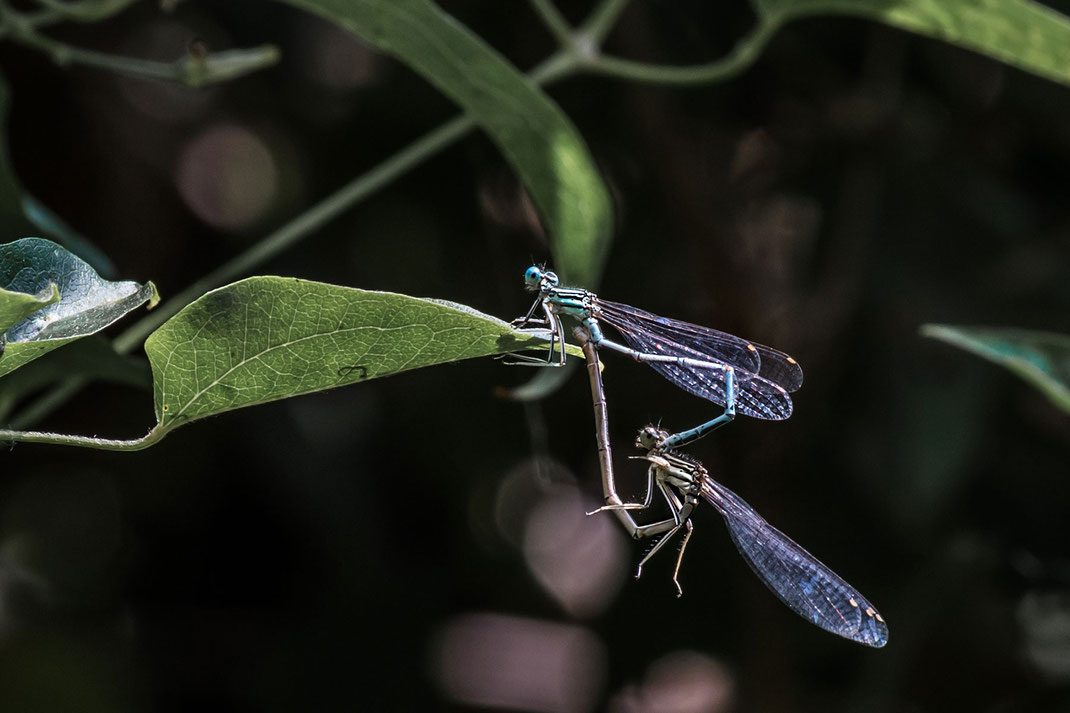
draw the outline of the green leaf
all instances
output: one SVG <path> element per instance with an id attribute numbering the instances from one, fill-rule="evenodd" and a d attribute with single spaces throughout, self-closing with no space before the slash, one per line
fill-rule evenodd
<path id="1" fill-rule="evenodd" d="M 1070 413 L 1070 336 L 1056 333 L 1009 328 L 968 328 L 946 325 L 926 324 L 921 327 L 921 335 L 935 338 L 966 350 L 1005 367 L 1021 377 L 1045 394 L 1055 405 Z"/>
<path id="2" fill-rule="evenodd" d="M 425 366 L 546 346 L 546 340 L 514 331 L 509 324 L 465 306 L 439 300 L 417 298 L 386 292 L 374 292 L 290 278 L 264 276 L 248 278 L 208 293 L 171 318 L 148 338 L 144 346 L 152 367 L 158 425 L 153 441 L 178 425 L 221 412 L 385 376 Z"/>
<path id="3" fill-rule="evenodd" d="M 6 329 L 6 348 L 0 360 L 0 376 L 4 376 L 24 364 L 58 347 L 101 330 L 147 301 L 152 307 L 159 300 L 152 282 L 142 285 L 132 281 L 110 282 L 102 279 L 87 263 L 57 244 L 40 238 L 27 238 L 0 246 L 0 289 L 27 295 L 40 295 L 43 291 L 58 288 L 60 299 L 30 314 Z"/>
<path id="4" fill-rule="evenodd" d="M 758 11 L 767 21 L 778 23 L 797 18 L 820 15 L 849 15 L 877 21 L 905 30 L 937 39 L 984 54 L 1005 63 L 1070 86 L 1070 19 L 1044 6 L 1028 0 L 755 0 Z"/>
<path id="5" fill-rule="evenodd" d="M 0 337 L 4 336 L 8 329 L 31 314 L 53 303 L 57 302 L 60 298 L 59 290 L 54 283 L 49 283 L 36 294 L 29 294 L 0 288 Z"/>
<path id="6" fill-rule="evenodd" d="M 408 65 L 463 108 L 500 148 L 527 188 L 543 220 L 552 244 L 556 269 L 567 282 L 594 287 L 600 277 L 612 228 L 612 209 L 608 191 L 580 134 L 562 111 L 536 85 L 478 37 L 428 0 L 281 0 L 324 17 Z"/>

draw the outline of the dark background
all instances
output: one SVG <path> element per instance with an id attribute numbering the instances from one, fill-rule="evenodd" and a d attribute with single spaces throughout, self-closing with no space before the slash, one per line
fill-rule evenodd
<path id="1" fill-rule="evenodd" d="M 1070 431 L 1067 416 L 1006 371 L 917 333 L 923 322 L 1070 330 L 1070 162 L 1070 90 L 974 54 L 859 20 L 813 18 L 782 29 L 753 67 L 726 84 L 659 89 L 590 75 L 566 80 L 548 91 L 581 130 L 616 196 L 617 226 L 600 295 L 772 344 L 796 356 L 807 374 L 789 422 L 740 420 L 690 449 L 716 476 L 873 600 L 890 624 L 889 646 L 871 651 L 808 626 L 768 593 L 737 555 L 713 509 L 700 510 L 674 598 L 672 547 L 631 579 L 646 545 L 628 541 L 609 516 L 582 518 L 599 498 L 589 391 L 580 369 L 550 398 L 528 406 L 494 395 L 535 375 L 488 360 L 459 363 L 226 414 L 179 430 L 150 450 L 126 455 L 21 444 L 0 455 L 0 709 L 99 711 L 455 710 L 482 704 L 546 711 L 1066 711 L 1070 678 Z M 276 3 L 184 3 L 170 15 L 145 2 L 104 24 L 48 30 L 74 45 L 171 60 L 195 37 L 216 49 L 276 42 L 284 55 L 279 67 L 204 91 L 167 87 L 81 68 L 59 69 L 37 53 L 3 44 L 0 65 L 13 90 L 7 145 L 23 186 L 102 248 L 124 278 L 155 281 L 165 299 L 457 111 L 404 66 L 372 53 L 325 23 Z M 508 166 L 484 135 L 469 136 L 255 272 L 455 300 L 507 319 L 527 310 L 522 271 L 549 256 L 545 239 Z M 607 48 L 632 59 L 688 64 L 723 56 L 754 22 L 745 3 L 633 2 Z M 605 375 L 620 475 L 641 491 L 643 466 L 627 459 L 634 431 L 652 419 L 683 429 L 715 414 L 641 365 L 607 354 Z M 115 438 L 141 436 L 153 422 L 150 392 L 101 383 L 85 390 L 39 427 Z M 525 70 L 554 49 L 525 2 L 449 2 L 442 5 Z"/>

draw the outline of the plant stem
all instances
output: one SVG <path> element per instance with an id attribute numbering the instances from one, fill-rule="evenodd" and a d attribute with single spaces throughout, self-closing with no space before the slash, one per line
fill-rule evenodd
<path id="1" fill-rule="evenodd" d="M 11 41 L 43 51 L 59 66 L 77 64 L 102 69 L 134 77 L 178 82 L 190 86 L 198 86 L 230 79 L 277 63 L 279 56 L 278 48 L 268 45 L 254 48 L 234 50 L 213 54 L 203 58 L 191 56 L 182 57 L 172 62 L 162 62 L 119 56 L 71 46 L 38 33 L 30 19 L 0 3 L 0 27 Z M 59 13 L 55 8 L 48 8 L 53 13 Z M 116 7 L 122 7 L 123 3 L 115 3 Z"/>
<path id="2" fill-rule="evenodd" d="M 0 442 L 17 442 L 44 443 L 55 445 L 65 445 L 115 451 L 133 451 L 145 449 L 161 439 L 165 431 L 152 430 L 142 438 L 127 440 L 105 439 L 45 432 L 31 432 L 0 429 Z"/>
<path id="3" fill-rule="evenodd" d="M 603 55 L 588 60 L 584 67 L 586 71 L 627 80 L 659 84 L 690 85 L 723 81 L 739 74 L 756 60 L 764 46 L 779 28 L 779 22 L 763 19 L 750 34 L 740 41 L 728 56 L 706 64 L 687 66 L 671 66 L 642 63 Z"/>
<path id="4" fill-rule="evenodd" d="M 600 46 L 611 30 L 620 14 L 626 7 L 630 0 L 605 0 L 594 10 L 580 29 L 581 33 L 588 37 L 594 46 Z"/>
<path id="5" fill-rule="evenodd" d="M 8 424 L 13 429 L 21 429 L 37 423 L 51 413 L 88 384 L 88 380 L 82 376 L 73 376 L 54 387 L 18 413 Z"/>
<path id="6" fill-rule="evenodd" d="M 242 253 L 183 290 L 117 337 L 113 346 L 121 354 L 130 352 L 160 325 L 196 298 L 254 267 L 278 255 L 346 210 L 469 133 L 476 125 L 470 117 L 460 116 L 440 126 L 332 194 Z M 545 86 L 581 70 L 640 81 L 674 84 L 691 84 L 722 80 L 739 73 L 755 60 L 763 46 L 775 32 L 780 23 L 766 19 L 726 57 L 708 64 L 691 67 L 665 67 L 600 56 L 591 38 L 604 38 L 628 0 L 604 0 L 583 26 L 580 34 L 587 38 L 587 43 L 570 43 L 532 70 L 528 76 L 536 85 Z M 11 423 L 16 428 L 26 427 L 45 417 L 82 389 L 87 381 L 81 377 L 74 377 L 59 385 L 22 411 Z M 71 439 L 67 443 L 84 445 L 77 437 L 24 433 L 13 439 L 45 441 L 45 436 Z M 105 443 L 150 445 L 150 435 L 136 441 L 99 441 Z M 12 439 L 13 431 L 0 431 L 0 440 Z M 586 53 L 581 44 L 590 45 Z M 532 0 L 537 9 L 540 0 Z M 120 449 L 134 449 L 127 445 Z"/>
<path id="7" fill-rule="evenodd" d="M 105 19 L 118 13 L 138 0 L 77 0 L 73 2 L 67 2 L 63 0 L 36 0 L 36 2 L 52 13 L 53 17 L 78 22 L 95 22 Z"/>
<path id="8" fill-rule="evenodd" d="M 561 47 L 567 48 L 572 42 L 572 29 L 561 13 L 557 9 L 552 0 L 530 0 L 531 5 Z"/>
<path id="9" fill-rule="evenodd" d="M 30 13 L 26 13 L 21 16 L 24 23 L 32 28 L 37 28 L 62 22 L 75 19 L 68 14 L 55 9 L 46 8 L 39 11 Z M 0 22 L 0 40 L 10 34 L 10 28 Z M 122 9 L 125 5 L 120 6 L 113 6 L 116 13 Z M 95 20 L 106 19 L 105 17 L 99 17 Z"/>
<path id="10" fill-rule="evenodd" d="M 346 210 L 383 187 L 469 132 L 474 126 L 474 120 L 462 115 L 446 123 L 411 144 L 332 194 L 238 255 L 187 287 L 116 338 L 114 345 L 118 353 L 128 353 L 161 324 L 198 297 L 282 253 L 303 238 L 320 228 Z"/>
<path id="11" fill-rule="evenodd" d="M 118 336 L 112 344 L 119 354 L 129 353 L 160 325 L 198 297 L 280 254 L 354 205 L 469 133 L 476 125 L 469 116 L 460 116 L 440 126 L 360 176 L 281 227 L 251 247 L 195 282 L 162 304 Z M 40 421 L 81 390 L 87 383 L 83 377 L 73 377 L 55 387 L 20 412 L 10 423 L 13 428 L 24 428 Z M 537 85 L 545 85 L 570 74 L 581 62 L 572 52 L 560 51 L 533 69 L 528 75 Z"/>
<path id="12" fill-rule="evenodd" d="M 169 299 L 115 339 L 114 347 L 119 354 L 127 354 L 161 324 L 198 297 L 280 254 L 345 211 L 468 134 L 475 126 L 475 121 L 466 115 L 450 120 L 404 148 L 259 241 L 249 249 L 233 258 Z M 578 63 L 566 53 L 560 52 L 536 67 L 529 76 L 537 84 L 544 84 L 566 75 Z"/>

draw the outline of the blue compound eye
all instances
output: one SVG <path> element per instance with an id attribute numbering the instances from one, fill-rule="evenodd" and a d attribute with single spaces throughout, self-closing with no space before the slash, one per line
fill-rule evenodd
<path id="1" fill-rule="evenodd" d="M 531 266 L 526 270 L 524 278 L 527 283 L 532 284 L 538 283 L 542 276 L 541 270 L 536 266 Z"/>

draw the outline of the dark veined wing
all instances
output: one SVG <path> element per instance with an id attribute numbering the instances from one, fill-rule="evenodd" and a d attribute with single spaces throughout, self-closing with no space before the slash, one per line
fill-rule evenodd
<path id="1" fill-rule="evenodd" d="M 707 476 L 703 480 L 701 493 L 723 516 L 734 544 L 753 571 L 781 601 L 798 614 L 824 630 L 859 643 L 874 647 L 883 647 L 888 641 L 888 625 L 873 606 L 860 593 L 795 542 L 768 523 L 736 494 Z"/>
<path id="2" fill-rule="evenodd" d="M 752 343 L 760 355 L 760 365 L 759 376 L 779 385 L 789 392 L 795 392 L 803 385 L 803 371 L 798 362 L 791 356 L 778 350 L 756 343 Z"/>
<path id="3" fill-rule="evenodd" d="M 613 326 L 625 336 L 628 331 L 647 331 L 692 349 L 705 355 L 707 360 L 718 361 L 760 376 L 780 386 L 790 393 L 798 390 L 803 384 L 803 371 L 797 361 L 786 353 L 712 328 L 659 316 L 631 306 L 597 298 L 597 315 Z"/>
<path id="4" fill-rule="evenodd" d="M 757 375 L 760 369 L 760 355 L 756 346 L 746 340 L 721 331 L 656 315 L 627 305 L 598 298 L 596 316 L 610 324 L 627 339 L 630 332 L 648 332 L 686 347 L 702 355 L 703 360 L 720 362 Z"/>
<path id="5" fill-rule="evenodd" d="M 764 420 L 783 420 L 789 418 L 793 409 L 791 398 L 783 388 L 751 372 L 735 366 L 735 402 L 737 413 Z M 726 406 L 725 379 L 725 370 L 721 368 L 700 368 L 662 362 L 645 362 L 675 385 L 696 396 L 709 400 L 722 406 Z M 630 331 L 619 330 L 627 343 L 637 351 L 711 362 L 709 356 L 651 332 L 638 330 Z"/>

